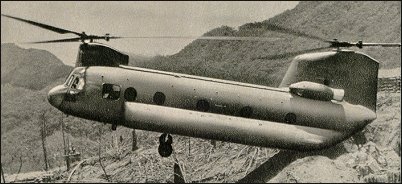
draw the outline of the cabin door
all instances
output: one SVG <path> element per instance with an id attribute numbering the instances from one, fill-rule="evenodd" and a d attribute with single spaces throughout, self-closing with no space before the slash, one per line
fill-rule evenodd
<path id="1" fill-rule="evenodd" d="M 102 95 L 102 99 L 104 106 L 104 112 L 108 114 L 108 118 L 107 121 L 113 124 L 119 124 L 124 123 L 120 121 L 122 121 L 122 117 L 124 109 L 122 108 L 124 104 L 124 102 L 122 92 L 122 86 L 118 84 L 113 83 L 104 81 L 102 85 L 102 91 L 101 89 Z"/>

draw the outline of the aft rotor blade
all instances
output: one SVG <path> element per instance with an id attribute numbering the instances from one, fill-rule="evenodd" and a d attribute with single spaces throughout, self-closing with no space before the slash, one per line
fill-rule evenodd
<path id="1" fill-rule="evenodd" d="M 277 32 L 281 33 L 290 34 L 295 36 L 308 38 L 311 39 L 319 40 L 325 42 L 329 42 L 329 40 L 316 36 L 311 35 L 298 31 L 287 28 L 284 28 L 274 24 L 266 24 L 264 28 L 268 30 Z"/>
<path id="2" fill-rule="evenodd" d="M 363 43 L 362 45 L 363 47 L 368 46 L 374 46 L 389 47 L 401 47 L 401 43 Z"/>
<path id="3" fill-rule="evenodd" d="M 110 36 L 109 39 L 122 39 L 127 37 L 125 37 L 111 36 Z M 98 38 L 100 39 L 104 39 L 104 37 L 102 38 Z"/>
<path id="4" fill-rule="evenodd" d="M 326 49 L 331 48 L 331 46 L 325 46 L 327 47 L 322 47 L 318 48 L 303 50 L 294 52 L 290 52 L 286 53 L 273 55 L 267 56 L 262 57 L 254 58 L 254 60 L 257 59 L 263 59 L 272 60 L 279 59 L 283 59 L 299 55 L 315 51 L 325 50 Z"/>
<path id="5" fill-rule="evenodd" d="M 116 37 L 119 38 L 124 38 L 143 39 L 185 39 L 204 40 L 230 40 L 251 41 L 275 41 L 281 38 L 262 37 L 244 37 L 224 36 L 180 36 L 138 36 L 136 37 Z"/>
<path id="6" fill-rule="evenodd" d="M 43 41 L 33 42 L 26 42 L 24 43 L 33 44 L 48 43 L 53 43 L 68 42 L 74 42 L 81 41 L 81 38 L 79 37 L 75 38 L 64 39 L 52 40 Z"/>
<path id="7" fill-rule="evenodd" d="M 264 37 L 233 37 L 215 36 L 211 36 L 205 37 L 207 36 L 199 37 L 195 39 L 206 40 L 233 40 L 250 41 L 275 41 L 280 39 L 281 38 Z"/>
<path id="8" fill-rule="evenodd" d="M 42 23 L 36 22 L 29 20 L 24 19 L 12 16 L 3 14 L 0 15 L 17 20 L 33 25 L 39 27 L 55 32 L 62 34 L 71 33 L 75 34 L 79 36 L 82 36 L 82 34 L 77 32 L 72 31 L 48 25 Z"/>

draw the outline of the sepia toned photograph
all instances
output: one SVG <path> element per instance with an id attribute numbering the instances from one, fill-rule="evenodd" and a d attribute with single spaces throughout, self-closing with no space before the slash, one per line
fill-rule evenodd
<path id="1" fill-rule="evenodd" d="M 100 2 L 90 1 L 1 1 L 1 183 L 378 183 L 401 183 L 401 1 L 104 1 Z"/>

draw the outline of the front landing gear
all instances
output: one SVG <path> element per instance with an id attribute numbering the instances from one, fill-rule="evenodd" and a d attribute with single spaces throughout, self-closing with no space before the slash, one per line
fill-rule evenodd
<path id="1" fill-rule="evenodd" d="M 161 135 L 159 139 L 160 144 L 158 148 L 158 150 L 159 154 L 163 157 L 168 157 L 172 154 L 173 150 L 172 145 L 172 136 L 168 134 L 165 133 Z"/>

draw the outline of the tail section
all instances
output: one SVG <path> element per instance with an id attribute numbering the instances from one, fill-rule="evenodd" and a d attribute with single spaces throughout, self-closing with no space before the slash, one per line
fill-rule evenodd
<path id="1" fill-rule="evenodd" d="M 348 50 L 341 50 L 339 51 L 335 51 L 307 54 L 297 56 L 292 62 L 279 87 L 288 87 L 292 84 L 302 81 L 308 81 L 323 84 L 333 88 L 344 89 L 344 100 L 352 104 L 361 105 L 366 107 L 376 112 L 377 88 L 377 82 L 379 63 L 374 59 L 362 53 Z"/>

